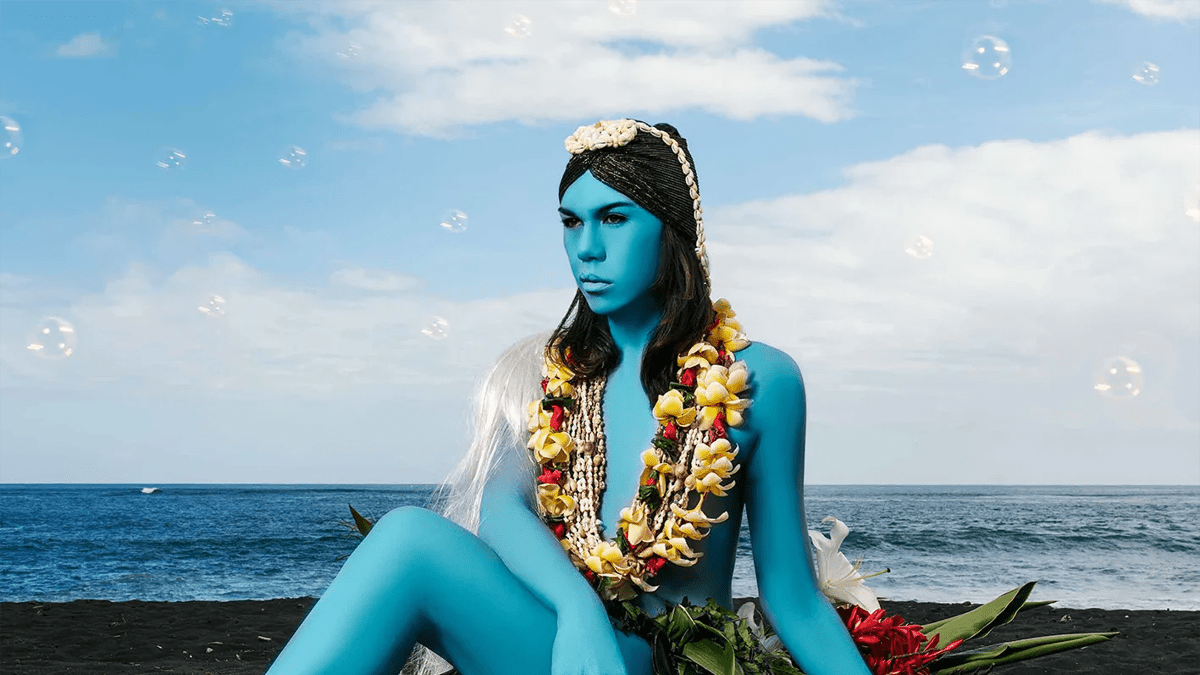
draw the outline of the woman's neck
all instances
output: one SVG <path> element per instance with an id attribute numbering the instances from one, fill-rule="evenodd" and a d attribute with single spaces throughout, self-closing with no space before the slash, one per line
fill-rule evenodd
<path id="1" fill-rule="evenodd" d="M 650 339 L 662 316 L 662 310 L 654 300 L 648 296 L 643 299 L 612 313 L 607 316 L 609 331 L 621 355 L 621 364 L 635 363 L 640 365 L 641 357 Z"/>

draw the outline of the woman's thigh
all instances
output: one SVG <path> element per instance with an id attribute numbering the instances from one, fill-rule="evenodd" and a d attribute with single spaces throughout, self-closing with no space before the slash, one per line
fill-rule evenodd
<path id="1" fill-rule="evenodd" d="M 454 664 L 465 675 L 492 675 L 549 673 L 552 648 L 557 626 L 556 614 L 540 602 L 512 573 L 494 551 L 471 532 L 425 509 L 408 508 L 395 510 L 381 519 L 363 545 L 377 537 L 382 548 L 397 547 L 415 569 L 417 582 L 408 590 L 416 597 L 396 598 L 397 603 L 416 600 L 422 615 L 415 638 Z M 630 668 L 630 675 L 649 672 L 649 647 L 637 637 L 617 636 L 627 660 L 642 661 L 641 666 Z"/>

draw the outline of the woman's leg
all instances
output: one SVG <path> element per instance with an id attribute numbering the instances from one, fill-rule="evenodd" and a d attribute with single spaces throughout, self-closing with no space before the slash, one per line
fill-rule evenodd
<path id="1" fill-rule="evenodd" d="M 466 530 L 429 511 L 406 506 L 392 511 L 379 520 L 356 549 L 269 670 L 267 675 L 395 675 L 401 669 L 415 642 L 420 641 L 454 664 L 465 675 L 528 675 L 549 672 L 551 650 L 556 631 L 556 615 L 521 585 L 490 547 Z M 644 641 L 617 636 L 628 661 L 642 662 L 630 675 L 649 671 L 649 650 Z"/>

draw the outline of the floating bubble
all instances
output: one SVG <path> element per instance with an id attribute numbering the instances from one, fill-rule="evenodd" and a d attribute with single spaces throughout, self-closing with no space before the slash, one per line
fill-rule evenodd
<path id="1" fill-rule="evenodd" d="M 1006 74 L 1011 66 L 1011 54 L 1008 44 L 1002 39 L 992 36 L 981 36 L 974 39 L 969 47 L 964 51 L 962 59 L 963 63 L 962 68 L 971 75 L 979 79 L 990 80 L 996 79 Z"/>
<path id="2" fill-rule="evenodd" d="M 75 351 L 77 336 L 74 328 L 70 322 L 57 317 L 46 317 L 40 323 L 28 340 L 27 349 L 40 358 L 56 360 L 71 356 Z"/>
<path id="3" fill-rule="evenodd" d="M 905 240 L 905 252 L 914 258 L 921 260 L 927 260 L 932 256 L 933 248 L 933 243 L 931 239 L 922 235 L 914 235 Z"/>
<path id="4" fill-rule="evenodd" d="M 307 154 L 305 150 L 297 146 L 286 146 L 282 151 L 278 161 L 284 167 L 296 169 L 304 168 L 306 166 Z"/>
<path id="5" fill-rule="evenodd" d="M 428 318 L 421 332 L 425 336 L 435 340 L 441 340 L 446 338 L 448 334 L 449 322 L 444 318 L 435 315 Z"/>
<path id="6" fill-rule="evenodd" d="M 1133 70 L 1132 79 L 1143 85 L 1151 86 L 1157 84 L 1159 80 L 1159 68 L 1156 64 L 1149 62 L 1143 62 L 1136 65 Z"/>
<path id="7" fill-rule="evenodd" d="M 233 16 L 233 12 L 228 10 L 223 9 L 218 16 L 207 18 L 202 16 L 198 17 L 201 25 L 214 25 L 224 27 L 230 27 L 232 24 Z"/>
<path id="8" fill-rule="evenodd" d="M 207 230 L 212 229 L 215 225 L 217 217 L 215 213 L 210 211 L 207 211 L 199 217 L 193 220 L 192 225 L 203 230 Z"/>
<path id="9" fill-rule="evenodd" d="M 1143 378 L 1141 366 L 1135 361 L 1123 356 L 1114 356 L 1103 361 L 1096 370 L 1094 389 L 1099 392 L 1112 398 L 1125 399 L 1137 396 L 1143 388 Z"/>
<path id="10" fill-rule="evenodd" d="M 512 17 L 505 28 L 505 32 L 511 36 L 521 38 L 528 37 L 531 33 L 531 20 L 526 16 L 518 14 Z"/>
<path id="11" fill-rule="evenodd" d="M 221 296 L 213 294 L 197 308 L 200 312 L 211 318 L 222 318 L 225 314 L 225 299 Z"/>
<path id="12" fill-rule="evenodd" d="M 346 46 L 337 52 L 338 57 L 349 60 L 358 58 L 361 53 L 361 48 L 358 44 L 352 43 L 348 43 Z"/>
<path id="13" fill-rule="evenodd" d="M 181 150 L 174 148 L 163 148 L 160 153 L 160 157 L 156 162 L 156 166 L 164 170 L 181 170 L 186 160 L 186 154 Z"/>
<path id="14" fill-rule="evenodd" d="M 453 233 L 459 233 L 465 231 L 468 225 L 468 218 L 467 214 L 460 210 L 452 209 L 445 214 L 440 222 L 440 226 Z"/>
<path id="15" fill-rule="evenodd" d="M 637 5 L 637 0 L 609 0 L 608 6 L 611 12 L 617 16 L 626 17 L 632 16 L 636 13 Z"/>
<path id="16" fill-rule="evenodd" d="M 1200 187 L 1197 187 L 1186 200 L 1185 207 L 1185 215 L 1195 222 L 1200 223 Z"/>
<path id="17" fill-rule="evenodd" d="M 0 159 L 6 158 L 18 154 L 23 141 L 20 126 L 14 119 L 4 116 L 0 116 L 0 125 L 5 130 L 0 140 Z"/>

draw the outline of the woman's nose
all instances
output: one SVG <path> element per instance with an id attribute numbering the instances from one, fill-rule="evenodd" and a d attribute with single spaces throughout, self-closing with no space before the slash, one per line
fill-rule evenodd
<path id="1" fill-rule="evenodd" d="M 598 224 L 587 223 L 580 226 L 580 238 L 578 244 L 577 256 L 582 261 L 604 261 L 605 253 L 601 230 Z"/>

